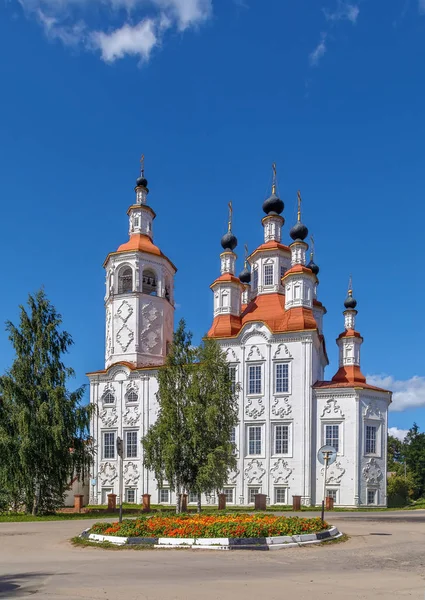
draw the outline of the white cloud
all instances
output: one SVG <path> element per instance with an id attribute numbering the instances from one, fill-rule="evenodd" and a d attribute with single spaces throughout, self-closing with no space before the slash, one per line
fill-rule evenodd
<path id="1" fill-rule="evenodd" d="M 406 436 L 408 432 L 408 430 L 400 429 L 396 427 L 390 427 L 388 430 L 388 434 L 392 436 L 401 441 L 403 441 Z"/>
<path id="2" fill-rule="evenodd" d="M 145 19 L 133 27 L 127 24 L 109 33 L 99 32 L 92 33 L 91 38 L 94 46 L 101 50 L 102 58 L 105 62 L 112 62 L 118 59 L 123 58 L 126 54 L 131 55 L 138 55 L 141 60 L 148 60 L 151 52 L 154 47 L 159 41 L 155 32 L 155 23 L 150 19 Z"/>
<path id="3" fill-rule="evenodd" d="M 137 55 L 142 62 L 148 60 L 153 49 L 161 44 L 167 31 L 173 29 L 182 32 L 190 28 L 198 27 L 211 17 L 213 8 L 212 0 L 18 0 L 29 18 L 33 17 L 40 23 L 49 39 L 59 39 L 64 45 L 71 46 L 79 45 L 88 50 L 100 50 L 102 59 L 109 63 L 128 55 Z M 101 18 L 102 28 L 97 24 Z"/>
<path id="4" fill-rule="evenodd" d="M 352 24 L 356 24 L 357 19 L 360 11 L 359 6 L 355 4 L 351 4 L 342 0 L 338 0 L 338 4 L 336 10 L 332 12 L 324 8 L 324 12 L 325 16 L 328 21 L 336 21 L 347 20 L 351 22 Z M 420 2 L 425 2 L 425 0 L 420 0 Z"/>
<path id="5" fill-rule="evenodd" d="M 320 42 L 319 43 L 310 55 L 309 54 L 310 65 L 315 66 L 317 66 L 320 60 L 324 55 L 325 54 L 327 49 L 326 46 L 326 34 L 322 33 Z"/>
<path id="6" fill-rule="evenodd" d="M 425 15 L 425 0 L 418 0 L 418 4 L 419 12 L 421 15 Z"/>
<path id="7" fill-rule="evenodd" d="M 425 407 L 425 377 L 418 376 L 414 376 L 406 380 L 395 380 L 392 376 L 382 375 L 371 375 L 367 377 L 368 383 L 393 391 L 392 403 L 390 406 L 390 411 L 399 412 L 407 409 Z"/>

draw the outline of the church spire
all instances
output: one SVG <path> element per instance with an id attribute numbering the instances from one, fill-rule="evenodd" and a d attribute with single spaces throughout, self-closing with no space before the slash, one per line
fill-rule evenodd
<path id="1" fill-rule="evenodd" d="M 145 177 L 145 170 L 144 163 L 145 157 L 142 153 L 140 160 L 140 174 L 136 181 L 135 191 L 136 193 L 136 204 L 146 204 L 147 200 L 147 195 L 149 192 L 147 179 Z"/>
<path id="2" fill-rule="evenodd" d="M 148 236 L 151 240 L 153 237 L 153 221 L 156 216 L 155 212 L 147 205 L 147 197 L 149 190 L 147 186 L 148 182 L 145 176 L 144 157 L 143 153 L 140 160 L 140 174 L 136 181 L 135 191 L 136 193 L 136 202 L 128 209 L 129 221 L 129 232 L 130 236 L 134 234 L 140 234 Z"/>
<path id="3" fill-rule="evenodd" d="M 285 221 L 281 214 L 284 208 L 284 203 L 277 195 L 277 176 L 276 163 L 272 163 L 272 185 L 270 197 L 265 200 L 262 207 L 266 215 L 262 220 L 262 222 L 264 229 L 264 239 L 265 243 L 272 241 L 281 242 L 281 229 Z"/>
<path id="4" fill-rule="evenodd" d="M 356 306 L 358 302 L 353 298 L 352 279 L 350 274 L 348 289 L 348 294 L 344 303 L 345 309 L 343 313 L 344 319 L 345 331 L 338 337 L 337 342 L 339 349 L 339 369 L 332 380 L 335 382 L 346 382 L 344 383 L 366 382 L 366 379 L 361 372 L 360 365 L 360 349 L 363 339 L 360 334 L 355 329 L 355 318 L 357 314 Z"/>

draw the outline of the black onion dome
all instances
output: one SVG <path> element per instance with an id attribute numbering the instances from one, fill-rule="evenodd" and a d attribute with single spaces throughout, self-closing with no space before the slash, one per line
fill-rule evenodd
<path id="1" fill-rule="evenodd" d="M 265 200 L 262 207 L 264 212 L 268 215 L 269 214 L 276 214 L 280 215 L 284 209 L 284 203 L 273 191 L 271 196 Z"/>
<path id="2" fill-rule="evenodd" d="M 142 175 L 141 175 L 137 178 L 136 183 L 136 187 L 143 187 L 147 188 L 148 182 L 146 178 Z"/>
<path id="3" fill-rule="evenodd" d="M 290 233 L 290 237 L 295 241 L 304 241 L 305 239 L 308 235 L 308 229 L 304 224 L 299 221 L 291 228 Z"/>
<path id="4" fill-rule="evenodd" d="M 315 275 L 317 276 L 320 270 L 318 266 L 319 265 L 316 265 L 312 259 L 311 259 L 307 266 L 314 274 Z"/>
<path id="5" fill-rule="evenodd" d="M 251 274 L 246 265 L 239 275 L 239 278 L 241 282 L 245 284 L 249 284 L 251 280 Z"/>
<path id="6" fill-rule="evenodd" d="M 221 242 L 221 244 L 224 250 L 227 251 L 233 251 L 234 249 L 237 245 L 237 239 L 231 231 L 229 231 L 222 237 Z"/>
<path id="7" fill-rule="evenodd" d="M 357 305 L 357 301 L 353 298 L 351 294 L 349 294 L 344 302 L 344 305 L 346 309 L 355 309 Z"/>

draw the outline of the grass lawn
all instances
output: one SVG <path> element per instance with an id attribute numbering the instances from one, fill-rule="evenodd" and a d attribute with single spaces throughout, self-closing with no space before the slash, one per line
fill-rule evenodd
<path id="1" fill-rule="evenodd" d="M 93 519 L 118 519 L 118 510 L 115 512 L 106 512 L 107 506 L 95 505 L 97 506 L 88 506 L 89 511 L 86 513 L 58 513 L 49 515 L 35 516 L 30 514 L 16 513 L 0 513 L 0 523 L 5 522 L 23 522 L 46 521 L 78 520 Z M 352 512 L 408 510 L 425 509 L 425 497 L 405 507 L 397 508 L 373 508 L 369 507 L 355 508 L 342 508 L 336 507 L 333 512 Z M 123 504 L 123 515 L 128 518 L 135 517 L 144 514 L 141 510 L 137 510 L 139 506 L 132 504 Z M 173 506 L 155 505 L 151 505 L 152 513 L 165 516 L 175 514 L 175 510 Z M 226 508 L 226 513 L 245 513 L 253 511 L 253 507 L 241 506 L 230 506 Z M 267 513 L 292 511 L 292 506 L 272 506 L 267 508 Z M 217 507 L 207 506 L 203 507 L 202 514 L 216 514 L 218 511 Z M 302 507 L 301 512 L 321 511 L 321 507 Z M 188 513 L 196 513 L 196 506 L 189 506 Z"/>

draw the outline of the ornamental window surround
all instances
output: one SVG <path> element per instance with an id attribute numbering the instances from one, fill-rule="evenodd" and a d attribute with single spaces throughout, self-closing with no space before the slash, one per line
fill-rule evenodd
<path id="1" fill-rule="evenodd" d="M 286 393 L 290 393 L 290 366 L 288 362 L 282 362 L 280 363 L 275 363 L 274 369 L 275 389 L 276 394 Z"/>
<path id="2" fill-rule="evenodd" d="M 379 439 L 379 426 L 370 424 L 365 424 L 365 455 L 377 455 L 379 446 L 378 447 Z"/>
<path id="3" fill-rule="evenodd" d="M 115 431 L 111 432 L 103 432 L 103 450 L 102 455 L 104 459 L 115 459 Z"/>
<path id="4" fill-rule="evenodd" d="M 231 504 L 235 503 L 234 502 L 234 491 L 235 491 L 233 487 L 226 487 L 223 489 L 223 493 L 225 494 L 226 499 L 226 503 Z"/>
<path id="5" fill-rule="evenodd" d="M 103 394 L 102 397 L 103 404 L 106 404 L 111 405 L 115 403 L 115 397 L 114 392 L 110 389 L 106 389 Z"/>
<path id="6" fill-rule="evenodd" d="M 377 498 L 378 490 L 374 489 L 367 489 L 367 504 L 369 505 L 373 505 L 377 504 Z"/>
<path id="7" fill-rule="evenodd" d="M 248 365 L 248 395 L 262 395 L 262 365 Z"/>
<path id="8" fill-rule="evenodd" d="M 248 446 L 247 450 L 248 450 L 247 454 L 250 456 L 262 455 L 262 426 L 248 426 Z"/>
<path id="9" fill-rule="evenodd" d="M 325 445 L 333 446 L 338 454 L 340 451 L 340 424 L 325 424 L 324 429 L 324 441 Z"/>
<path id="10" fill-rule="evenodd" d="M 137 458 L 138 454 L 138 435 L 137 431 L 125 431 L 125 454 L 126 458 Z"/>
<path id="11" fill-rule="evenodd" d="M 274 424 L 273 441 L 273 455 L 285 455 L 287 456 L 292 454 L 292 429 L 291 424 L 288 423 L 284 424 Z"/>
<path id="12" fill-rule="evenodd" d="M 273 273 L 274 265 L 272 264 L 268 264 L 264 265 L 264 285 L 267 286 L 272 286 L 274 282 L 274 278 Z"/>
<path id="13" fill-rule="evenodd" d="M 275 487 L 274 490 L 275 500 L 275 504 L 280 504 L 285 505 L 288 503 L 287 500 L 287 488 L 283 487 Z"/>
<path id="14" fill-rule="evenodd" d="M 131 388 L 126 394 L 126 401 L 130 403 L 133 403 L 138 401 L 138 396 L 137 391 L 133 388 Z"/>

